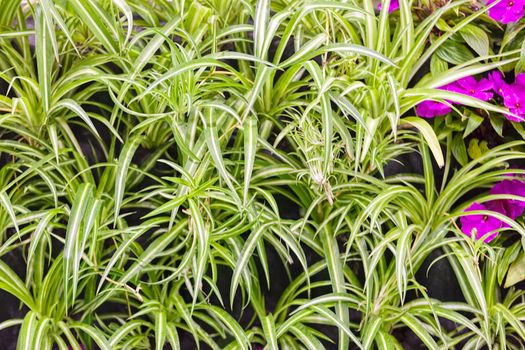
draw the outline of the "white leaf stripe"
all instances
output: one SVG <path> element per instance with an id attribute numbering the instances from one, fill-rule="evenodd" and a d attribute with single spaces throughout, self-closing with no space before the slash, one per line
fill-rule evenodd
<path id="1" fill-rule="evenodd" d="M 258 136 L 257 119 L 254 117 L 248 117 L 245 122 L 243 130 L 244 130 L 244 148 L 245 152 L 244 159 L 244 179 L 243 202 L 243 206 L 246 206 L 248 201 L 248 196 L 251 179 L 254 165 L 257 148 L 257 140 Z"/>
<path id="2" fill-rule="evenodd" d="M 6 191 L 1 191 L 0 194 L 0 203 L 4 208 L 8 214 L 10 219 L 12 222 L 15 229 L 17 233 L 20 233 L 15 212 L 14 211 L 13 207 L 8 197 L 5 192 Z"/>
<path id="3" fill-rule="evenodd" d="M 121 152 L 118 163 L 117 167 L 117 171 L 115 181 L 115 204 L 114 225 L 116 225 L 124 195 L 127 176 L 129 167 L 134 154 L 141 141 L 141 137 L 135 137 L 132 139 L 127 141 L 124 146 Z"/>
<path id="4" fill-rule="evenodd" d="M 72 287 L 74 293 L 76 290 L 76 286 L 78 279 L 78 270 L 75 266 L 76 256 L 79 255 L 77 242 L 81 239 L 81 225 L 86 211 L 92 200 L 93 190 L 93 185 L 84 183 L 80 185 L 75 195 L 66 231 L 63 265 L 64 263 L 64 292 L 66 296 L 65 301 L 66 308 L 74 302 L 75 297 L 72 293 L 70 302 L 69 297 L 70 288 Z"/>

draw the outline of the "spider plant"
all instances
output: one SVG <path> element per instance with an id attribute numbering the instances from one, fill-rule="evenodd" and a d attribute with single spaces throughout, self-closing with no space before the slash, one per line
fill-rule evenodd
<path id="1" fill-rule="evenodd" d="M 489 194 L 490 186 L 524 172 L 514 167 L 525 159 L 521 125 L 504 119 L 513 113 L 493 100 L 488 102 L 439 88 L 465 77 L 500 70 L 520 72 L 524 52 L 518 44 L 522 27 L 510 27 L 503 33 L 486 15 L 493 4 L 474 10 L 470 1 L 435 2 L 399 0 L 400 10 L 389 14 L 389 0 L 378 10 L 374 1 L 254 0 L 145 1 L 139 0 L 1 0 L 0 40 L 0 289 L 16 297 L 19 317 L 2 320 L 0 330 L 18 328 L 17 349 L 187 349 L 196 348 L 229 349 L 403 349 L 402 332 L 414 333 L 423 348 L 524 348 L 524 293 L 513 285 L 522 266 L 524 223 L 491 211 L 481 213 L 506 223 L 494 243 L 485 244 L 465 236 L 458 225 L 472 201 L 521 200 L 518 196 Z M 440 261 L 446 261 L 459 284 L 457 300 L 438 300 L 419 278 Z M 486 119 L 499 134 L 505 124 L 516 131 L 498 145 L 470 157 L 463 139 L 484 128 Z M 413 108 L 428 99 L 453 106 L 452 114 L 432 121 L 417 117 Z M 410 154 L 421 160 L 419 168 L 392 172 L 391 166 Z M 24 273 L 5 259 L 15 254 Z M 488 30 L 497 34 L 489 41 Z"/>

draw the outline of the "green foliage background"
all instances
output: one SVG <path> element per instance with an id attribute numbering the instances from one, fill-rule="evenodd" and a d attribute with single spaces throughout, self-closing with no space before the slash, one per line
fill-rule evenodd
<path id="1" fill-rule="evenodd" d="M 0 171 L 0 257 L 17 253 L 24 261 L 25 273 L 19 275 L 6 262 L 0 262 L 0 288 L 16 297 L 24 317 L 0 322 L 0 328 L 19 327 L 18 349 L 147 349 L 180 348 L 248 349 L 260 346 L 269 349 L 403 349 L 398 333 L 410 329 L 428 349 L 460 348 L 523 349 L 525 341 L 525 307 L 523 290 L 502 287 L 510 264 L 521 261 L 525 231 L 522 220 L 510 221 L 493 245 L 483 245 L 462 235 L 455 222 L 478 193 L 478 202 L 495 198 L 482 191 L 520 170 L 509 170 L 508 165 L 524 159 L 521 125 L 504 121 L 505 108 L 464 95 L 434 89 L 463 77 L 497 69 L 522 71 L 524 59 L 522 25 L 500 28 L 486 16 L 486 8 L 474 11 L 470 1 L 453 1 L 441 6 L 401 0 L 398 13 L 377 12 L 373 1 L 290 0 L 173 0 L 41 0 L 27 3 L 16 0 L 0 0 L 0 152 L 3 162 Z M 457 278 L 464 301 L 433 300 L 415 276 L 426 259 L 439 248 Z M 464 139 L 488 120 L 498 134 L 510 129 L 498 145 L 469 157 Z M 426 99 L 458 101 L 454 114 L 431 123 L 414 115 L 414 106 Z M 389 175 L 387 165 L 412 152 L 421 154 L 422 170 Z M 269 295 L 276 269 L 287 269 L 287 286 L 280 295 Z M 284 214 L 288 206 L 299 211 L 293 218 Z M 325 329 L 336 330 L 333 340 Z"/>

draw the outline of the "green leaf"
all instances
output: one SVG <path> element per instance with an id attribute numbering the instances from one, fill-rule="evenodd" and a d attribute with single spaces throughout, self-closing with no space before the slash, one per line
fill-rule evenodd
<path id="1" fill-rule="evenodd" d="M 436 55 L 443 60 L 449 63 L 456 65 L 462 64 L 470 60 L 474 59 L 474 56 L 470 50 L 464 45 L 460 43 L 454 41 L 448 40 L 436 50 Z"/>
<path id="2" fill-rule="evenodd" d="M 78 16 L 89 28 L 106 49 L 110 51 L 110 53 L 118 53 L 118 44 L 117 31 L 107 13 L 101 6 L 101 5 L 94 0 L 72 0 L 67 3 L 71 4 Z"/>
<path id="3" fill-rule="evenodd" d="M 442 167 L 444 164 L 444 159 L 442 151 L 439 142 L 435 133 L 430 125 L 425 120 L 415 117 L 405 117 L 400 120 L 400 125 L 407 124 L 411 126 L 415 127 L 419 130 L 426 141 L 438 165 L 438 166 Z"/>
<path id="4" fill-rule="evenodd" d="M 231 281 L 230 292 L 230 300 L 232 306 L 235 298 L 235 294 L 241 278 L 241 276 L 247 266 L 248 262 L 254 251 L 257 244 L 261 238 L 268 226 L 269 226 L 273 223 L 265 223 L 257 228 L 256 232 L 252 232 L 244 245 L 241 254 L 237 260 Z M 250 281 L 246 281 L 249 287 Z"/>
<path id="5" fill-rule="evenodd" d="M 20 233 L 15 212 L 13 207 L 9 198 L 3 190 L 0 193 L 0 202 L 1 206 L 5 209 L 8 214 L 10 219 L 13 224 L 13 226 L 18 234 Z"/>
<path id="6" fill-rule="evenodd" d="M 19 300 L 25 304 L 29 309 L 33 310 L 35 309 L 35 305 L 33 297 L 26 287 L 25 285 L 15 272 L 6 264 L 0 260 L 0 289 L 1 289 L 15 296 Z"/>
<path id="7" fill-rule="evenodd" d="M 243 128 L 244 132 L 244 181 L 243 200 L 243 205 L 246 206 L 248 199 L 248 194 L 255 160 L 255 156 L 257 151 L 257 140 L 258 136 L 257 119 L 254 117 L 248 117 L 245 121 Z"/>
<path id="8" fill-rule="evenodd" d="M 136 150 L 140 144 L 142 140 L 140 137 L 135 137 L 126 142 L 122 150 L 118 161 L 116 177 L 115 178 L 115 192 L 114 197 L 115 201 L 114 220 L 115 220 L 114 225 L 116 225 L 119 214 L 122 201 L 124 196 L 126 180 L 128 179 L 128 172 L 131 161 Z"/>
<path id="9" fill-rule="evenodd" d="M 469 110 L 467 110 L 465 114 L 466 114 L 467 118 L 467 126 L 466 126 L 463 134 L 463 138 L 465 138 L 478 128 L 484 120 L 484 118 L 474 113 Z"/>
<path id="10" fill-rule="evenodd" d="M 155 317 L 155 350 L 162 350 L 165 344 L 167 333 L 167 316 L 165 310 L 160 310 L 156 312 Z"/>
<path id="11" fill-rule="evenodd" d="M 264 332 L 267 342 L 267 346 L 269 350 L 277 350 L 279 349 L 276 335 L 275 322 L 274 318 L 272 314 L 268 314 L 267 316 L 263 318 L 262 323 L 263 332 Z"/>
<path id="12" fill-rule="evenodd" d="M 94 202 L 93 191 L 93 185 L 89 184 L 81 184 L 75 195 L 66 231 L 64 251 L 64 258 L 63 262 L 64 266 L 64 289 L 66 310 L 70 306 L 74 304 L 76 296 L 77 287 L 80 275 L 79 266 L 87 234 L 86 230 L 89 230 L 92 224 L 93 216 L 96 215 L 97 206 Z"/>
<path id="13" fill-rule="evenodd" d="M 107 340 L 103 332 L 100 330 L 90 325 L 85 324 L 81 323 L 74 323 L 69 326 L 75 329 L 75 328 L 80 330 L 92 339 L 98 347 L 102 350 L 111 350 Z"/>
<path id="14" fill-rule="evenodd" d="M 239 208 L 243 208 L 242 207 L 241 201 L 238 195 L 235 186 L 239 184 L 237 184 L 234 177 L 228 172 L 224 163 L 221 147 L 218 136 L 217 132 L 217 128 L 214 126 L 209 126 L 205 128 L 205 137 L 207 146 L 211 156 L 218 171 L 222 179 L 230 190 L 233 197 L 238 205 Z"/>
<path id="15" fill-rule="evenodd" d="M 488 152 L 488 144 L 486 140 L 481 141 L 477 139 L 471 139 L 469 143 L 468 150 L 468 155 L 469 155 L 471 159 L 477 159 L 481 157 L 483 155 Z"/>
<path id="16" fill-rule="evenodd" d="M 448 70 L 448 63 L 437 55 L 433 55 L 430 62 L 430 70 L 433 77 L 438 77 L 444 72 Z"/>
<path id="17" fill-rule="evenodd" d="M 492 115 L 492 113 L 489 117 L 489 120 L 491 124 L 496 132 L 500 137 L 503 137 L 503 126 L 505 119 L 505 118 L 499 115 Z"/>
<path id="18" fill-rule="evenodd" d="M 17 350 L 24 350 L 37 349 L 33 343 L 35 339 L 35 336 L 39 327 L 39 322 L 38 317 L 36 312 L 29 311 L 24 318 L 20 332 L 18 336 L 17 345 Z"/>
<path id="19" fill-rule="evenodd" d="M 244 331 L 237 321 L 229 314 L 224 310 L 218 307 L 211 305 L 206 305 L 206 310 L 211 312 L 221 321 L 232 334 L 235 338 L 238 348 L 243 350 L 247 350 L 251 348 L 249 339 Z"/>
<path id="20" fill-rule="evenodd" d="M 489 53 L 490 44 L 489 42 L 489 38 L 486 31 L 474 25 L 470 24 L 464 27 L 460 30 L 460 34 L 468 45 L 480 56 L 487 56 Z"/>
<path id="21" fill-rule="evenodd" d="M 54 26 L 47 22 L 43 12 L 40 6 L 37 6 L 35 26 L 36 32 L 36 55 L 38 71 L 39 85 L 43 108 L 45 114 L 51 109 L 51 86 L 53 59 L 52 43 L 55 39 Z"/>
<path id="22" fill-rule="evenodd" d="M 521 242 L 517 241 L 511 246 L 507 248 L 504 252 L 500 262 L 497 267 L 498 273 L 497 277 L 498 279 L 498 284 L 501 285 L 505 276 L 507 275 L 510 265 L 515 262 L 519 255 L 520 254 Z"/>
<path id="23" fill-rule="evenodd" d="M 451 145 L 451 149 L 452 153 L 461 166 L 465 166 L 468 162 L 469 161 L 466 148 L 464 139 L 462 135 L 457 133 L 456 133 L 452 140 Z"/>
<path id="24" fill-rule="evenodd" d="M 504 288 L 508 288 L 524 280 L 525 280 L 525 254 L 522 254 L 520 258 L 511 264 L 508 270 L 507 276 L 505 280 Z"/>

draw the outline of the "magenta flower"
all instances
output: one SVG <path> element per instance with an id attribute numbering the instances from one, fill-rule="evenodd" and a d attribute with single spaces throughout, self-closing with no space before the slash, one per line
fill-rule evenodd
<path id="1" fill-rule="evenodd" d="M 516 117 L 511 115 L 506 115 L 507 119 L 517 122 L 525 121 L 525 86 L 514 84 L 510 84 L 507 92 L 504 96 L 504 104 L 509 110 L 512 113 L 520 117 Z"/>
<path id="2" fill-rule="evenodd" d="M 483 238 L 484 243 L 487 243 L 494 239 L 498 234 L 498 230 L 503 227 L 503 222 L 493 216 L 480 214 L 475 214 L 471 215 L 460 217 L 461 227 L 462 232 L 468 236 L 473 237 L 477 240 Z M 491 210 L 487 206 L 475 202 L 469 207 L 465 211 Z"/>
<path id="3" fill-rule="evenodd" d="M 507 91 L 508 87 L 508 85 L 503 78 L 503 77 L 502 73 L 498 70 L 496 70 L 490 73 L 489 74 L 489 79 L 493 84 L 493 89 L 496 93 L 498 95 L 502 97 L 504 97 L 504 96 Z"/>
<path id="4" fill-rule="evenodd" d="M 462 78 L 453 83 L 449 84 L 448 90 L 459 93 L 467 95 L 485 101 L 487 101 L 493 97 L 492 89 L 494 85 L 492 81 L 484 78 L 478 81 L 472 76 L 469 76 Z"/>
<path id="5" fill-rule="evenodd" d="M 394 11 L 398 10 L 400 6 L 399 5 L 399 0 L 391 0 L 389 7 L 388 12 L 391 13 Z M 378 8 L 380 11 L 382 8 L 382 3 L 379 3 Z"/>
<path id="6" fill-rule="evenodd" d="M 451 112 L 451 107 L 443 103 L 429 100 L 427 100 L 420 103 L 416 106 L 416 112 L 418 116 L 425 118 L 432 118 L 436 116 L 442 116 L 447 114 Z M 446 101 L 449 102 L 451 101 Z"/>
<path id="7" fill-rule="evenodd" d="M 503 75 L 498 71 L 494 71 L 489 74 L 489 78 L 494 86 L 493 90 L 497 93 L 496 94 L 503 98 L 504 104 L 509 110 L 509 111 L 518 116 L 506 114 L 506 118 L 515 122 L 520 122 L 525 120 L 525 74 L 519 74 L 516 78 L 514 84 L 507 84 L 503 78 Z"/>
<path id="8" fill-rule="evenodd" d="M 515 84 L 525 87 L 525 73 L 519 73 L 515 78 Z"/>
<path id="9" fill-rule="evenodd" d="M 524 14 L 525 0 L 488 0 L 487 5 L 489 5 L 495 2 L 499 2 L 495 6 L 488 10 L 488 15 L 493 19 L 504 24 L 512 22 L 516 22 L 522 18 Z"/>
<path id="10" fill-rule="evenodd" d="M 474 97 L 481 100 L 486 101 L 492 98 L 493 94 L 492 91 L 494 85 L 492 81 L 484 78 L 478 81 L 472 76 L 468 76 L 446 85 L 438 88 L 438 89 L 450 91 Z M 416 111 L 418 116 L 426 118 L 431 118 L 448 114 L 451 110 L 451 107 L 443 103 L 428 100 L 422 102 L 416 106 Z M 453 102 L 447 100 L 448 104 L 452 104 Z"/>
<path id="11" fill-rule="evenodd" d="M 508 119 L 516 122 L 520 122 L 525 120 L 525 74 L 518 74 L 515 79 L 515 83 L 507 85 L 503 92 L 504 105 L 508 108 L 510 112 L 519 116 L 519 118 L 515 117 L 511 115 L 505 115 Z"/>
<path id="12" fill-rule="evenodd" d="M 508 194 L 520 196 L 525 198 L 525 183 L 521 181 L 517 180 L 505 180 L 495 185 L 494 185 L 490 192 L 490 193 L 495 195 L 500 194 Z M 507 200 L 500 200 L 492 201 L 489 203 L 496 202 L 494 205 L 499 205 L 504 211 L 495 210 L 507 216 L 513 220 L 522 215 L 525 209 L 525 202 L 523 201 L 511 199 L 511 200 L 505 199 Z"/>
<path id="13" fill-rule="evenodd" d="M 525 182 L 515 179 L 510 180 L 504 180 L 494 185 L 489 193 L 493 195 L 508 194 L 524 197 L 524 200 L 505 199 L 489 201 L 483 204 L 474 203 L 464 211 L 485 210 L 489 210 L 504 215 L 513 220 L 522 215 L 525 210 Z M 460 218 L 462 232 L 471 237 L 473 236 L 478 240 L 483 237 L 486 244 L 496 237 L 499 229 L 509 227 L 508 224 L 490 215 L 481 215 L 475 214 L 466 216 Z"/>

